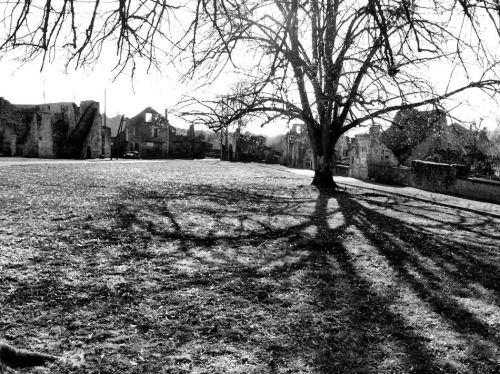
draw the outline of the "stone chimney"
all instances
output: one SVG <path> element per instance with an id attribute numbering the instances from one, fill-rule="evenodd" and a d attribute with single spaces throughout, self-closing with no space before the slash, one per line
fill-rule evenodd
<path id="1" fill-rule="evenodd" d="M 187 136 L 193 138 L 195 135 L 194 124 L 190 124 L 189 129 L 187 133 Z"/>

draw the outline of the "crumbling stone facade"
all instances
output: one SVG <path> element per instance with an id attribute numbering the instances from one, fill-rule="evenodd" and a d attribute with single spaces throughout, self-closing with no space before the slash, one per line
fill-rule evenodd
<path id="1" fill-rule="evenodd" d="M 57 103 L 34 105 L 15 105 L 0 97 L 0 153 L 11 156 L 51 158 L 98 158 L 102 153 L 103 133 L 101 123 L 101 116 L 99 112 L 99 103 L 92 101 L 82 101 L 79 108 L 75 103 Z"/>
<path id="2" fill-rule="evenodd" d="M 352 140 L 349 155 L 350 155 L 349 176 L 354 178 L 365 179 L 369 179 L 369 165 L 397 166 L 399 164 L 397 159 L 391 150 L 386 145 L 383 141 L 383 133 L 380 125 L 373 125 L 370 129 L 368 133 L 355 135 L 354 139 Z"/>
<path id="3" fill-rule="evenodd" d="M 111 157 L 111 149 L 112 145 L 111 140 L 111 128 L 106 126 L 102 126 L 101 139 L 101 156 L 106 157 Z"/>
<path id="4" fill-rule="evenodd" d="M 141 158 L 184 158 L 188 157 L 197 158 L 203 157 L 205 153 L 212 149 L 212 145 L 199 138 L 194 136 L 194 128 L 190 130 L 187 136 L 177 134 L 177 129 L 169 124 L 168 119 L 160 114 L 149 106 L 131 119 L 125 118 L 122 127 L 122 131 L 118 133 L 112 151 L 114 157 L 121 157 L 127 152 L 132 151 L 136 151 L 140 154 Z"/>
<path id="5" fill-rule="evenodd" d="M 283 164 L 291 167 L 314 170 L 315 168 L 314 156 L 312 148 L 307 132 L 307 128 L 305 124 L 294 124 L 290 130 L 285 136 L 282 143 Z M 347 158 L 349 150 L 349 138 L 345 136 L 341 136 L 338 140 L 334 147 L 335 157 L 337 162 L 341 162 L 343 158 Z"/>

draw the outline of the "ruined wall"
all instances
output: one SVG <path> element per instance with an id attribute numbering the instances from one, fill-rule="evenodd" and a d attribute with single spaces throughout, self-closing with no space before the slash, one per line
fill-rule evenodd
<path id="1" fill-rule="evenodd" d="M 16 142 L 17 136 L 7 129 L 6 131 L 1 131 L 0 129 L 0 154 L 4 155 L 5 156 L 15 156 L 17 151 Z"/>
<path id="2" fill-rule="evenodd" d="M 101 120 L 99 112 L 99 104 L 92 101 L 83 101 L 80 108 L 73 103 L 56 103 L 36 105 L 14 105 L 3 99 L 0 103 L 0 133 L 2 140 L 2 150 L 7 149 L 12 156 L 55 158 L 71 158 L 98 157 L 101 152 Z"/>
<path id="3" fill-rule="evenodd" d="M 23 143 L 29 135 L 33 116 L 37 111 L 39 107 L 33 106 L 25 110 L 21 111 L 14 105 L 2 98 L 0 98 L 0 136 L 2 139 L 2 147 L 4 152 L 11 156 L 21 155 L 23 149 L 18 147 L 18 142 Z"/>
<path id="4" fill-rule="evenodd" d="M 168 149 L 167 142 L 169 139 L 168 133 L 169 129 L 165 125 L 160 122 L 165 119 L 157 112 L 151 108 L 146 108 L 137 115 L 130 119 L 127 128 L 127 132 L 128 136 L 126 149 L 123 149 L 123 153 L 127 151 L 138 151 L 143 159 L 149 157 L 156 158 L 164 158 L 168 156 Z M 171 136 L 174 136 L 171 130 Z"/>
<path id="5" fill-rule="evenodd" d="M 385 167 L 387 168 L 397 166 L 399 163 L 393 152 L 387 147 L 383 141 L 383 134 L 380 125 L 372 125 L 368 133 L 355 135 L 355 137 L 351 143 L 351 147 L 349 153 L 350 163 L 349 176 L 361 179 L 369 179 L 373 177 L 372 169 L 373 171 L 373 165 Z"/>
<path id="6" fill-rule="evenodd" d="M 193 157 L 203 157 L 205 153 L 213 148 L 211 144 L 203 141 L 194 135 L 194 127 L 188 132 L 191 136 L 177 134 L 177 128 L 168 125 L 168 120 L 153 109 L 147 108 L 126 122 L 125 130 L 117 136 L 116 144 L 116 152 L 118 157 L 122 157 L 127 151 L 136 151 L 140 153 L 141 158 L 161 158 L 174 157 L 178 158 Z"/>
<path id="7" fill-rule="evenodd" d="M 82 101 L 80 107 L 81 117 L 74 132 L 81 126 L 81 132 L 78 133 L 82 135 L 83 142 L 80 154 L 80 158 L 97 158 L 101 155 L 102 141 L 102 120 L 99 108 L 99 103 L 92 101 Z"/>
<path id="8" fill-rule="evenodd" d="M 101 155 L 107 157 L 111 157 L 111 128 L 106 126 L 102 126 L 101 141 Z"/>
<path id="9" fill-rule="evenodd" d="M 26 157 L 38 157 L 39 123 L 41 120 L 41 116 L 34 114 L 31 119 L 31 123 L 30 124 L 29 129 L 26 135 L 18 144 L 18 150 L 17 152 L 19 156 Z"/>
<path id="10" fill-rule="evenodd" d="M 7 120 L 4 114 L 4 108 L 6 103 L 3 97 L 0 97 L 0 154 L 10 156 L 14 154 L 15 156 L 15 143 L 14 143 L 13 149 L 11 145 L 13 139 L 15 141 L 16 135 L 13 129 L 7 124 Z"/>
<path id="11" fill-rule="evenodd" d="M 368 163 L 373 164 L 380 164 L 385 165 L 396 166 L 399 164 L 398 160 L 393 153 L 385 144 L 380 141 L 380 139 L 376 139 L 371 141 L 370 143 L 368 159 Z"/>
<path id="12" fill-rule="evenodd" d="M 37 143 L 38 151 L 38 157 L 45 158 L 52 158 L 56 155 L 54 153 L 53 132 L 52 121 L 52 117 L 50 112 L 44 112 L 41 114 L 41 118 L 39 122 L 37 122 L 38 132 L 38 145 Z"/>
<path id="13" fill-rule="evenodd" d="M 362 179 L 368 179 L 368 150 L 370 146 L 370 138 L 369 134 L 357 134 L 351 144 L 350 155 L 350 163 L 349 176 L 352 177 Z"/>
<path id="14" fill-rule="evenodd" d="M 334 148 L 336 159 L 336 160 L 340 161 L 341 160 L 348 157 L 350 146 L 349 138 L 346 136 L 341 136 L 336 143 Z"/>

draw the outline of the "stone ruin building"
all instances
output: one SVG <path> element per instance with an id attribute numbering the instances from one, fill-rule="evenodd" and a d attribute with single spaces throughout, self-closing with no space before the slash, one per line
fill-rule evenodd
<path id="1" fill-rule="evenodd" d="M 373 164 L 389 166 L 397 166 L 399 163 L 393 152 L 391 150 L 384 142 L 382 129 L 380 125 L 372 125 L 370 128 L 368 133 L 358 134 L 355 135 L 350 144 L 349 157 L 349 176 L 354 178 L 365 179 L 369 179 L 369 168 L 370 164 Z"/>
<path id="2" fill-rule="evenodd" d="M 349 176 L 362 179 L 370 179 L 370 170 L 372 166 L 383 167 L 410 167 L 412 160 L 422 160 L 452 164 L 474 164 L 474 161 L 480 161 L 490 157 L 498 157 L 498 152 L 487 137 L 485 130 L 475 131 L 457 123 L 448 124 L 446 113 L 438 109 L 426 111 L 419 111 L 415 109 L 405 109 L 397 112 L 390 127 L 383 132 L 380 125 L 372 125 L 368 133 L 357 134 L 351 142 Z"/>
<path id="3" fill-rule="evenodd" d="M 293 124 L 292 128 L 288 131 L 283 140 L 281 146 L 283 155 L 283 159 L 281 163 L 290 167 L 306 169 L 315 169 L 313 153 L 312 147 L 309 139 L 307 135 L 307 128 L 305 124 L 301 123 Z M 341 136 L 336 144 L 334 148 L 335 158 L 339 163 L 347 159 L 349 150 L 349 138 L 346 136 Z"/>
<path id="4" fill-rule="evenodd" d="M 211 155 L 222 160 L 238 162 L 254 162 L 279 163 L 282 155 L 281 151 L 265 144 L 267 140 L 265 136 L 252 133 L 248 131 L 242 132 L 241 128 L 237 127 L 233 132 L 223 129 L 216 133 L 206 134 L 206 139 L 212 144 L 213 148 Z"/>
<path id="5" fill-rule="evenodd" d="M 82 101 L 79 106 L 73 103 L 57 103 L 34 105 L 15 105 L 0 97 L 0 154 L 7 156 L 36 157 L 47 158 L 96 158 L 102 155 L 110 155 L 110 128 L 102 127 L 99 103 L 92 101 Z"/>
<path id="6" fill-rule="evenodd" d="M 178 134 L 179 130 L 171 125 L 166 117 L 160 114 L 152 108 L 148 107 L 135 116 L 129 119 L 124 117 L 121 131 L 117 135 L 112 146 L 113 157 L 121 157 L 127 152 L 134 151 L 138 152 L 141 158 L 201 158 L 214 147 L 212 145 L 195 136 L 193 125 L 188 131 L 187 135 Z"/>

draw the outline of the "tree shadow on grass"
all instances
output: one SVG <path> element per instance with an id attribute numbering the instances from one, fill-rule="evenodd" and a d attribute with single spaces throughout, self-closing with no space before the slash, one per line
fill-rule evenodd
<path id="1" fill-rule="evenodd" d="M 386 371 L 394 365 L 404 372 L 458 372 L 463 371 L 488 372 L 498 367 L 499 326 L 486 323 L 483 317 L 492 311 L 479 309 L 485 301 L 475 289 L 480 288 L 490 296 L 486 300 L 498 314 L 500 280 L 498 263 L 483 258 L 486 250 L 481 245 L 461 242 L 444 232 L 440 235 L 430 231 L 423 225 L 409 223 L 380 212 L 377 202 L 359 200 L 354 196 L 333 196 L 320 190 L 315 213 L 324 219 L 317 222 L 323 233 L 315 239 L 316 250 L 311 255 L 311 261 L 320 264 L 333 264 L 337 274 L 317 288 L 317 299 L 335 309 L 339 303 L 348 303 L 351 311 L 347 324 L 331 332 L 319 359 L 327 370 L 334 370 L 336 364 L 343 369 L 357 372 Z M 332 231 L 328 223 L 325 208 L 331 199 L 336 200 L 345 219 L 344 226 Z M 469 308 L 459 300 L 469 300 L 477 298 L 477 310 Z M 339 302 L 339 290 L 330 286 L 339 279 L 341 273 L 342 295 Z M 349 232 L 356 232 L 357 239 L 353 240 L 345 235 Z M 426 221 L 432 225 L 432 218 Z"/>
<path id="2" fill-rule="evenodd" d="M 441 226 L 450 225 L 460 230 L 465 230 L 470 233 L 478 233 L 483 238 L 500 240 L 500 234 L 495 230 L 491 230 L 488 234 L 483 228 L 495 225 L 495 217 L 487 213 L 483 214 L 479 217 L 477 213 L 471 212 L 467 210 L 457 209 L 432 204 L 422 204 L 417 200 L 389 195 L 368 193 L 363 193 L 355 196 L 358 201 L 367 201 L 373 208 L 390 209 L 399 212 L 403 215 L 411 209 L 411 216 L 420 218 L 429 221 L 429 228 L 434 227 L 438 228 Z M 474 224 L 468 223 L 473 216 Z"/>
<path id="3" fill-rule="evenodd" d="M 18 280 L 8 302 L 19 307 L 34 305 L 53 313 L 37 320 L 39 328 L 48 328 L 54 319 L 65 329 L 61 334 L 66 342 L 60 349 L 72 349 L 78 344 L 84 344 L 90 367 L 115 368 L 123 372 L 160 370 L 191 366 L 214 372 L 229 372 L 234 366 L 245 372 L 338 372 L 352 373 L 375 372 L 487 372 L 494 367 L 498 345 L 498 329 L 491 314 L 498 313 L 499 294 L 498 263 L 492 263 L 481 245 L 449 234 L 475 229 L 485 242 L 494 242 L 494 237 L 464 221 L 455 226 L 438 217 L 439 209 L 434 207 L 430 218 L 420 211 L 414 215 L 415 222 L 406 222 L 398 216 L 398 201 L 381 206 L 376 196 L 335 195 L 311 189 L 268 192 L 212 186 L 187 186 L 184 191 L 141 192 L 124 190 L 121 197 L 110 205 L 111 216 L 96 214 L 90 219 L 66 223 L 74 235 L 61 237 L 71 249 L 63 252 L 54 248 L 38 254 L 31 260 L 47 269 L 40 277 Z M 135 357 L 145 353 L 147 359 L 132 370 L 123 357 Z M 441 235 L 429 230 L 427 223 L 443 230 Z M 217 362 L 228 362 L 228 367 L 216 369 Z M 58 311 L 65 318 L 57 320 Z"/>

